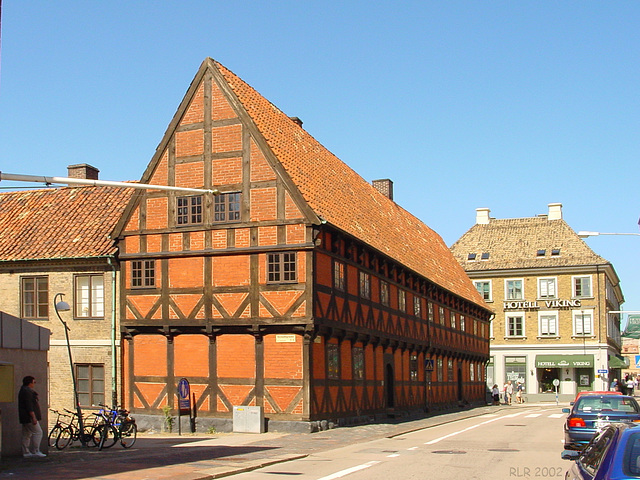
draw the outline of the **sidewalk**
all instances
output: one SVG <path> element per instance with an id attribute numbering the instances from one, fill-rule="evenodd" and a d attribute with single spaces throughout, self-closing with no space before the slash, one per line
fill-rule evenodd
<path id="1" fill-rule="evenodd" d="M 312 434 L 298 434 L 276 433 L 254 434 L 230 433 L 221 434 L 157 435 L 147 434 L 139 435 L 136 444 L 130 450 L 125 450 L 118 444 L 102 451 L 92 448 L 71 447 L 63 451 L 51 450 L 48 457 L 41 459 L 28 459 L 16 458 L 2 459 L 0 466 L 0 478 L 25 479 L 77 480 L 86 479 L 133 480 L 149 479 L 160 480 L 199 480 L 219 478 L 307 456 L 313 453 L 334 449 L 346 445 L 387 437 L 391 437 L 445 423 L 484 414 L 530 408 L 540 408 L 540 404 L 515 404 L 511 406 L 485 406 L 436 415 L 416 420 L 338 428 Z M 555 407 L 555 402 L 544 406 Z"/>

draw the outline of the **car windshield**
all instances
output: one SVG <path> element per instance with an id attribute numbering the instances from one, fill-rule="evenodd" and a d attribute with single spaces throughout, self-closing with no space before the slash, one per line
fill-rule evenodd
<path id="1" fill-rule="evenodd" d="M 575 407 L 575 410 L 580 413 L 597 413 L 602 411 L 606 411 L 622 413 L 639 413 L 640 409 L 636 401 L 631 398 L 626 397 L 606 396 L 586 396 L 579 399 Z"/>
<path id="2" fill-rule="evenodd" d="M 623 470 L 625 475 L 629 477 L 640 477 L 640 433 L 636 433 L 631 435 L 628 441 L 623 460 Z"/>

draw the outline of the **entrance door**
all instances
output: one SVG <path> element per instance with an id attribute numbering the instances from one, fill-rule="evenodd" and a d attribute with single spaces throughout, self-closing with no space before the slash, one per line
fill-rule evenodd
<path id="1" fill-rule="evenodd" d="M 593 390 L 593 370 L 586 368 L 577 368 L 576 371 L 577 388 L 577 392 Z"/>
<path id="2" fill-rule="evenodd" d="M 556 379 L 560 380 L 560 369 L 556 368 L 544 368 L 542 369 L 538 369 L 538 378 L 540 389 L 540 393 L 555 393 L 555 388 L 552 381 Z"/>
<path id="3" fill-rule="evenodd" d="M 387 408 L 394 408 L 394 379 L 393 368 L 391 364 L 387 364 L 386 369 L 385 381 L 386 383 L 386 390 Z"/>

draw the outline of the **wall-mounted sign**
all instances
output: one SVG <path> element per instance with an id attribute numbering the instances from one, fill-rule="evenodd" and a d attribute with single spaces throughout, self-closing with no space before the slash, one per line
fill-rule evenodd
<path id="1" fill-rule="evenodd" d="M 276 343 L 295 343 L 296 341 L 296 335 L 294 334 L 277 334 L 275 339 Z"/>
<path id="2" fill-rule="evenodd" d="M 558 300 L 546 300 L 542 302 L 536 301 L 513 301 L 503 302 L 503 310 L 516 310 L 539 309 L 544 307 L 549 309 L 554 308 L 581 308 L 581 299 L 569 300 L 564 300 L 560 299 Z"/>

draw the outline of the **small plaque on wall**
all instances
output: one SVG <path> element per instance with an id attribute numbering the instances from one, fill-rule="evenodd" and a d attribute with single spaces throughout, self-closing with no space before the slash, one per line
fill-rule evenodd
<path id="1" fill-rule="evenodd" d="M 276 335 L 276 343 L 295 343 L 296 341 L 296 335 L 294 334 L 278 334 L 280 335 Z"/>

